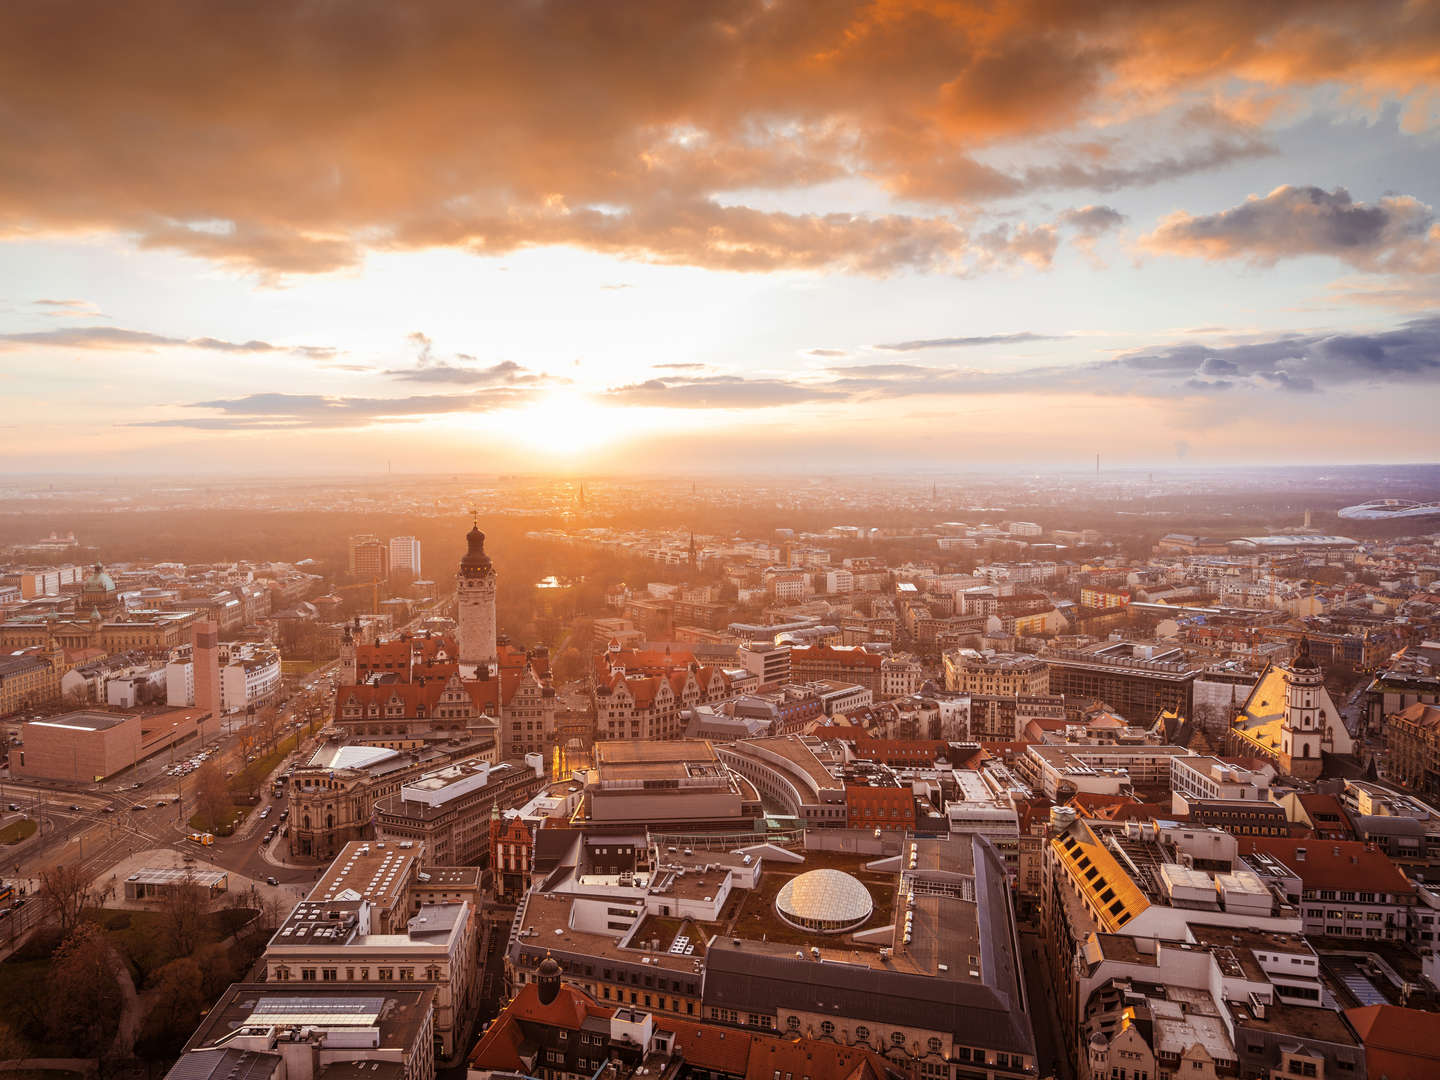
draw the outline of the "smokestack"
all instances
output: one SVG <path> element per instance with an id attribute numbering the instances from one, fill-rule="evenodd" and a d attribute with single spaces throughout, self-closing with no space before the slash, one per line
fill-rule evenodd
<path id="1" fill-rule="evenodd" d="M 1098 476 L 1100 472 L 1100 455 L 1097 451 L 1096 458 L 1096 475 Z"/>

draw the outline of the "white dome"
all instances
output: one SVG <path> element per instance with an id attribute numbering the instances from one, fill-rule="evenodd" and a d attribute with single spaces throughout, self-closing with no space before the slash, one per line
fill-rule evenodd
<path id="1" fill-rule="evenodd" d="M 781 888 L 775 901 L 777 912 L 785 921 L 798 928 L 811 929 L 823 933 L 837 933 L 856 928 L 868 920 L 873 913 L 873 901 L 868 890 L 853 876 L 838 870 L 826 868 L 807 872 L 792 879 Z"/>

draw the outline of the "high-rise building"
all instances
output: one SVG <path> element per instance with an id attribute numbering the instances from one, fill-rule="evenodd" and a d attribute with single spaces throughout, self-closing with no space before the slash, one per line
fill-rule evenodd
<path id="1" fill-rule="evenodd" d="M 418 579 L 421 575 L 421 542 L 414 536 L 392 537 L 389 543 L 389 567 L 392 572 L 403 571 Z"/>
<path id="2" fill-rule="evenodd" d="M 351 575 L 365 581 L 386 579 L 389 575 L 390 565 L 390 548 L 376 536 L 371 534 L 360 534 L 349 537 L 348 554 L 348 570 Z"/>
<path id="3" fill-rule="evenodd" d="M 468 551 L 461 561 L 457 578 L 457 606 L 459 665 L 462 677 L 481 677 L 497 674 L 498 658 L 496 642 L 496 573 L 492 562 L 484 549 L 484 536 L 477 523 L 467 535 Z"/>
<path id="4" fill-rule="evenodd" d="M 219 630 L 217 622 L 204 620 L 192 624 L 192 650 L 194 701 L 197 708 L 209 712 L 211 716 L 217 719 L 222 716 L 221 693 L 221 678 L 219 660 Z"/>

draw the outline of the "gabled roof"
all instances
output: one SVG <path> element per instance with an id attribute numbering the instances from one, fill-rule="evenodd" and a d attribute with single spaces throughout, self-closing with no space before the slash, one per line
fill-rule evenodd
<path id="1" fill-rule="evenodd" d="M 1241 854 L 1257 851 L 1273 856 L 1300 877 L 1306 890 L 1357 890 L 1413 896 L 1415 888 L 1396 864 L 1386 855 L 1373 846 L 1360 841 L 1329 840 L 1313 838 L 1279 838 L 1242 836 L 1238 838 Z"/>
<path id="2" fill-rule="evenodd" d="M 1440 1014 L 1386 1004 L 1347 1009 L 1344 1014 L 1365 1045 L 1367 1073 L 1373 1077 L 1385 1076 L 1388 1080 L 1427 1080 L 1440 1075 Z"/>

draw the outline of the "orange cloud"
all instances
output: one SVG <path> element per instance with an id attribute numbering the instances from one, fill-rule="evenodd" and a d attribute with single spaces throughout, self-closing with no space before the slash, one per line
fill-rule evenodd
<path id="1" fill-rule="evenodd" d="M 741 270 L 819 268 L 881 273 L 904 266 L 963 272 L 1020 258 L 1046 262 L 1044 225 L 1000 243 L 976 241 L 966 230 L 975 203 L 1038 188 L 1120 187 L 1216 166 L 1266 149 L 1253 126 L 1278 94 L 1327 81 L 1364 95 L 1405 98 L 1413 113 L 1440 79 L 1440 7 L 1403 0 L 1297 0 L 1071 4 L 1060 0 L 800 3 L 789 0 L 697 0 L 693 3 L 289 4 L 273 0 L 230 6 L 61 0 L 0 10 L 0 234 L 105 229 L 263 275 L 328 271 L 356 263 L 367 249 L 449 245 L 496 252 L 542 244 L 573 244 L 636 258 Z M 1235 109 L 1197 145 L 1195 123 L 1176 119 L 1171 144 L 1133 161 L 1086 141 L 1016 173 L 976 156 L 1038 134 L 1067 133 L 1123 108 L 1213 103 L 1238 82 L 1265 89 L 1265 108 Z M 935 215 L 783 214 L 743 204 L 749 192 L 796 189 L 844 178 L 864 178 L 897 195 L 939 203 Z"/>

